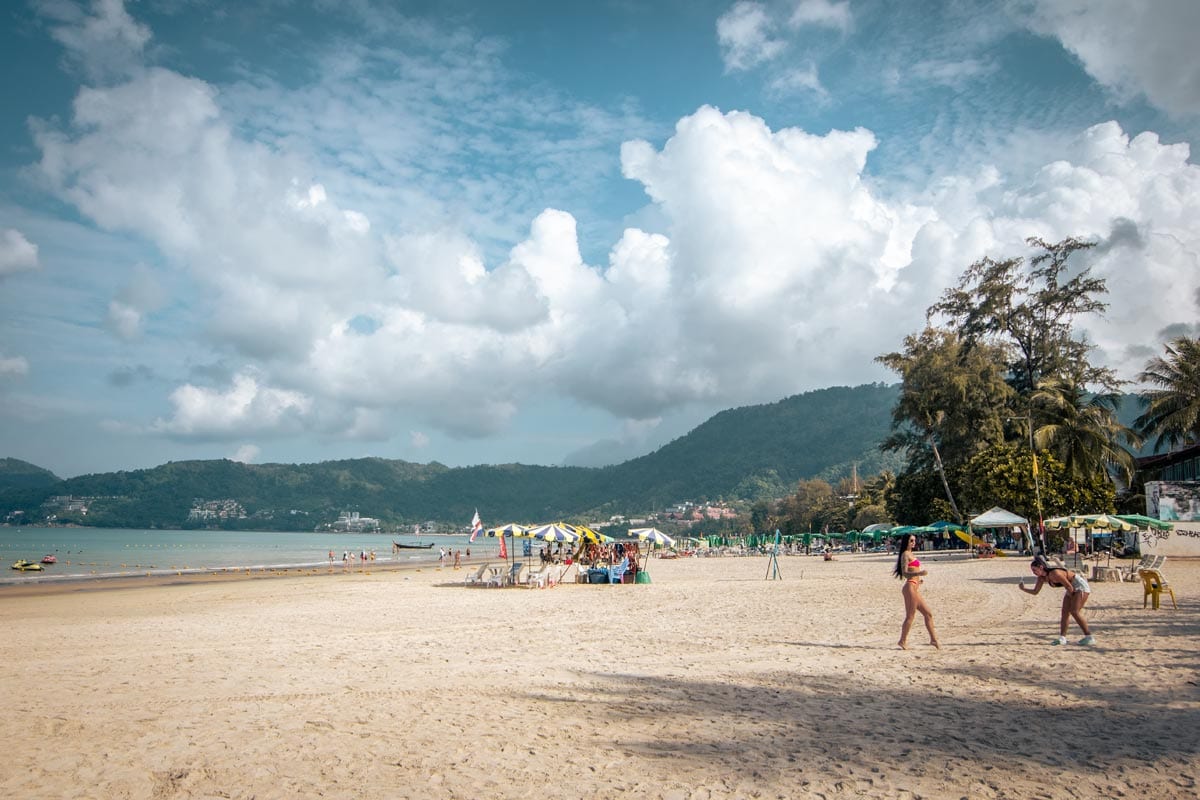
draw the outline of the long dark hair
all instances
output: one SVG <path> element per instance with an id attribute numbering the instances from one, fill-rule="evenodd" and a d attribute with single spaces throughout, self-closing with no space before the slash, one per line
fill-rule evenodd
<path id="1" fill-rule="evenodd" d="M 911 538 L 916 546 L 916 536 L 913 534 L 905 534 L 898 538 L 897 543 L 898 553 L 893 575 L 898 578 L 905 578 L 904 571 L 905 565 L 903 561 L 905 553 L 908 552 L 908 543 Z"/>

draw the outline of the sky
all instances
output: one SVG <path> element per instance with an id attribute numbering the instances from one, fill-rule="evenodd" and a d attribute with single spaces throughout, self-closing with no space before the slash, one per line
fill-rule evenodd
<path id="1" fill-rule="evenodd" d="M 1028 256 L 1026 238 L 1085 238 L 1098 244 L 1076 266 L 1108 281 L 1110 309 L 1079 324 L 1100 361 L 1131 382 L 1170 337 L 1200 333 L 1200 173 L 1190 152 L 1200 133 L 1200 4 L 1192 0 L 1044 0 L 913 2 L 886 0 L 599 0 L 586 4 L 521 0 L 94 0 L 13 0 L 0 11 L 0 450 L 68 477 L 198 459 L 304 463 L 371 456 L 453 466 L 506 463 L 604 465 L 648 453 L 724 409 L 770 402 L 818 388 L 897 380 L 874 360 L 923 327 L 926 309 L 977 259 Z"/>

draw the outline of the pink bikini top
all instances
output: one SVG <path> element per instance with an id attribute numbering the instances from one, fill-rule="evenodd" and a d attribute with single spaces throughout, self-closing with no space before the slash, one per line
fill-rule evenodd
<path id="1" fill-rule="evenodd" d="M 908 564 L 909 567 L 921 567 L 921 562 L 917 559 L 912 559 Z"/>

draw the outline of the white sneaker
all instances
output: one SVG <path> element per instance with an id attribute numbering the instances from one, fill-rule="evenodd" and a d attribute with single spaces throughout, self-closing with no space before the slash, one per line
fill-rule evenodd
<path id="1" fill-rule="evenodd" d="M 1089 634 L 1083 637 L 1078 643 L 1080 645 L 1094 645 L 1095 643 L 1094 637 Z"/>
<path id="2" fill-rule="evenodd" d="M 1050 643 L 1053 645 L 1067 645 L 1068 641 L 1065 636 L 1060 636 L 1055 639 Z"/>

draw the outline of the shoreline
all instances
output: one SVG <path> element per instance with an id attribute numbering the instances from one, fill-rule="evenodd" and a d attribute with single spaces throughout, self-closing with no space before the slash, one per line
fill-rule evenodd
<path id="1" fill-rule="evenodd" d="M 310 578 L 368 576 L 373 573 L 394 572 L 462 572 L 467 570 L 466 563 L 457 570 L 436 564 L 378 560 L 363 569 L 356 567 L 344 571 L 339 562 L 331 569 L 326 562 L 304 564 L 270 565 L 247 567 L 197 568 L 173 570 L 157 570 L 145 575 L 116 574 L 110 575 L 73 575 L 61 576 L 45 575 L 29 576 L 28 583 L 19 577 L 0 583 L 0 603 L 6 597 L 25 597 L 110 589 L 132 589 L 230 582 L 244 582 L 250 579 Z M 482 561 L 475 561 L 476 569 Z"/>

